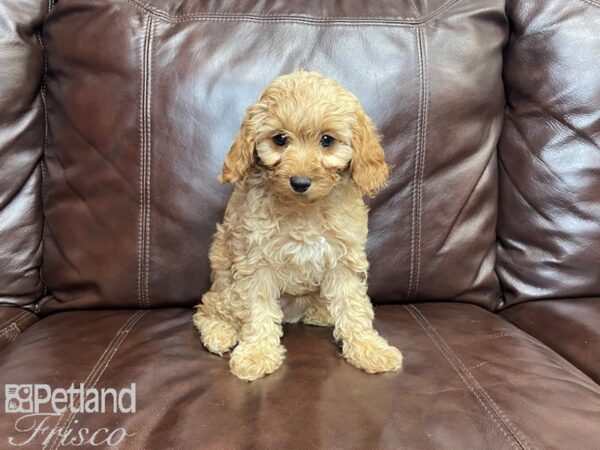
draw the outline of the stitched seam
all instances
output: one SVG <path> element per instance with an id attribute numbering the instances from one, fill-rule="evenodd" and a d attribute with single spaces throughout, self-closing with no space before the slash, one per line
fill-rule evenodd
<path id="1" fill-rule="evenodd" d="M 410 2 L 411 6 L 416 14 L 419 14 L 419 11 L 416 5 L 414 0 L 410 0 Z"/>
<path id="2" fill-rule="evenodd" d="M 443 12 L 449 9 L 462 0 L 450 0 L 428 15 L 420 18 L 410 17 L 403 18 L 399 17 L 394 18 L 376 17 L 324 17 L 289 15 L 268 15 L 224 13 L 194 13 L 179 15 L 171 15 L 165 11 L 137 0 L 128 0 L 128 2 L 135 7 L 162 19 L 171 22 L 202 21 L 230 21 L 263 22 L 276 22 L 299 23 L 309 25 L 320 25 L 322 24 L 344 26 L 358 26 L 362 25 L 371 26 L 412 26 L 425 24 L 437 17 Z"/>
<path id="3" fill-rule="evenodd" d="M 453 360 L 445 350 L 441 347 L 439 342 L 429 329 L 416 314 L 418 311 L 414 305 L 403 305 L 404 307 L 425 332 L 440 352 L 459 376 L 469 390 L 479 402 L 490 417 L 510 443 L 512 447 L 518 449 L 523 448 L 515 437 L 510 435 L 507 431 L 508 427 L 500 421 L 500 417 L 499 419 L 486 404 L 478 393 L 465 377 L 461 370 L 458 368 Z"/>
<path id="4" fill-rule="evenodd" d="M 417 142 L 416 151 L 414 159 L 414 168 L 413 179 L 411 185 L 411 233 L 410 252 L 409 281 L 406 300 L 410 300 L 412 296 L 414 279 L 415 246 L 416 226 L 415 227 L 416 213 L 416 184 L 418 169 L 418 164 L 420 148 L 418 138 L 421 133 L 421 114 L 422 92 L 422 62 L 419 56 L 418 58 L 419 94 L 419 104 L 417 114 Z M 419 35 L 416 33 L 417 47 L 419 47 Z"/>
<path id="5" fill-rule="evenodd" d="M 584 2 L 596 7 L 600 7 L 600 2 L 598 2 L 594 0 L 581 0 L 584 1 Z"/>
<path id="6" fill-rule="evenodd" d="M 142 257 L 144 221 L 145 217 L 143 213 L 144 202 L 143 191 L 144 184 L 145 138 L 143 120 L 144 113 L 145 67 L 145 50 L 146 36 L 145 34 L 140 53 L 141 63 L 140 97 L 139 104 L 139 120 L 140 150 L 140 173 L 139 184 L 140 196 L 139 200 L 140 208 L 140 215 L 138 229 L 138 269 L 137 273 L 138 301 L 140 308 L 143 308 L 142 282 Z"/>
<path id="7" fill-rule="evenodd" d="M 93 389 L 114 357 L 123 342 L 131 330 L 143 316 L 148 311 L 138 311 L 128 318 L 117 332 L 104 351 L 86 378 L 83 383 L 85 389 Z M 68 429 L 77 414 L 71 411 L 69 414 L 62 413 L 56 425 L 56 429 Z M 48 444 L 51 444 L 49 450 L 55 450 L 60 444 L 60 435 L 56 433 L 50 442 L 44 444 L 44 450 Z M 61 428 L 61 424 L 66 417 L 66 422 L 65 426 Z"/>
<path id="8" fill-rule="evenodd" d="M 509 431 L 515 438 L 523 448 L 528 449 L 536 448 L 531 445 L 525 436 L 514 424 L 508 416 L 497 404 L 480 384 L 458 356 L 454 352 L 437 330 L 422 313 L 419 309 L 413 306 L 415 310 L 438 338 L 441 344 L 446 348 L 448 352 L 456 361 L 476 388 L 488 402 L 493 410 L 498 415 Z"/>
<path id="9" fill-rule="evenodd" d="M 21 332 L 17 325 L 15 323 L 11 323 L 9 326 L 1 330 L 0 331 L 0 336 L 5 336 L 7 340 L 6 345 L 10 344 L 20 333 Z"/>
<path id="10" fill-rule="evenodd" d="M 423 107 L 423 118 L 424 124 L 421 130 L 421 148 L 420 171 L 419 184 L 420 182 L 418 205 L 418 223 L 417 246 L 417 261 L 414 288 L 414 295 L 416 298 L 419 289 L 420 281 L 421 254 L 422 230 L 422 214 L 423 192 L 423 183 L 425 166 L 425 162 L 427 146 L 426 146 L 428 122 L 428 108 L 429 96 L 427 46 L 423 29 L 418 30 L 421 37 L 421 55 L 423 70 L 423 90 L 424 94 Z"/>
<path id="11" fill-rule="evenodd" d="M 42 33 L 41 31 L 37 33 L 37 39 L 41 48 L 44 63 L 42 81 L 40 91 L 43 108 L 44 120 L 44 132 L 42 150 L 40 161 L 41 181 L 40 191 L 42 212 L 42 226 L 40 246 L 42 247 L 42 251 L 40 264 L 39 275 L 43 290 L 42 297 L 47 295 L 48 291 L 43 272 L 44 260 L 44 246 L 46 230 L 46 221 L 44 212 L 45 182 L 46 175 L 45 170 L 45 158 L 49 133 L 48 114 L 46 90 L 47 73 L 48 63 L 45 48 L 43 41 Z M 49 0 L 49 12 L 53 4 L 53 0 Z"/>
<path id="12" fill-rule="evenodd" d="M 114 355 L 129 332 L 133 327 L 146 312 L 147 311 L 139 311 L 128 318 L 128 320 L 123 324 L 104 351 L 86 378 L 83 383 L 86 388 L 93 388 L 99 379 L 96 375 L 100 366 L 100 364 L 106 361 L 106 366 L 110 363 Z M 57 424 L 57 430 L 61 424 L 64 418 L 67 417 L 67 423 L 66 428 L 68 428 L 74 418 L 74 413 L 70 412 L 68 415 L 62 414 Z M 56 443 L 52 445 L 51 450 L 55 449 L 59 445 L 58 434 L 50 443 L 54 441 Z M 90 384 L 92 379 L 96 377 L 96 379 L 93 384 Z M 101 371 L 103 373 L 106 367 Z"/>
<path id="13" fill-rule="evenodd" d="M 125 323 L 129 322 L 126 328 L 119 331 L 113 339 L 114 343 L 108 353 L 105 361 L 102 366 L 99 366 L 101 359 L 99 360 L 90 374 L 88 384 L 85 383 L 86 388 L 94 388 L 101 377 L 107 368 L 130 331 L 147 311 L 140 311 L 131 316 L 130 319 Z M 75 412 L 70 412 L 65 428 L 69 429 L 77 413 Z M 60 442 L 58 439 L 56 445 L 53 449 L 57 447 Z M 99 371 L 96 370 L 100 367 Z M 95 374 L 94 371 L 98 371 Z"/>
<path id="14" fill-rule="evenodd" d="M 150 18 L 148 42 L 147 63 L 147 82 L 146 117 L 147 149 L 146 153 L 147 163 L 146 194 L 146 237 L 145 260 L 145 288 L 146 292 L 145 299 L 145 303 L 146 309 L 150 307 L 149 281 L 150 279 L 150 237 L 151 215 L 151 177 L 152 155 L 151 113 L 152 97 L 152 49 L 154 26 L 154 21 Z"/>
<path id="15" fill-rule="evenodd" d="M 422 72 L 422 61 L 420 57 L 420 52 L 418 52 L 418 58 L 419 96 L 419 104 L 417 114 L 417 142 L 414 160 L 414 168 L 413 179 L 411 185 L 411 229 L 409 281 L 408 286 L 406 300 L 410 300 L 412 297 L 414 278 L 415 248 L 416 226 L 415 227 L 416 213 L 416 183 L 418 171 L 418 165 L 420 148 L 418 138 L 421 133 L 421 112 L 423 79 Z M 416 38 L 417 42 L 417 48 L 419 48 L 419 35 L 417 30 Z"/>
<path id="16" fill-rule="evenodd" d="M 442 343 L 447 349 L 450 354 L 455 357 L 458 363 L 463 369 L 476 387 L 489 402 L 498 415 L 502 418 L 509 428 L 509 430 L 521 440 L 520 444 L 526 449 L 532 448 L 524 434 L 517 428 L 507 414 L 498 406 L 485 389 L 479 383 L 469 370 L 445 341 L 442 336 L 438 333 L 436 329 L 420 311 L 416 308 L 418 312 L 423 319 L 431 328 L 434 334 L 436 334 Z"/>
<path id="17" fill-rule="evenodd" d="M 500 338 L 503 337 L 507 337 L 517 335 L 517 333 L 516 332 L 512 332 L 508 331 L 510 332 L 501 332 L 493 334 L 486 335 L 482 336 L 482 337 L 490 339 Z"/>
<path id="18" fill-rule="evenodd" d="M 13 324 L 15 324 L 19 329 L 22 324 L 23 320 L 24 319 L 30 315 L 34 315 L 28 311 L 23 311 L 17 315 L 13 318 L 6 321 L 1 324 L 0 325 L 0 330 L 5 329 L 3 328 L 8 328 Z"/>
<path id="19" fill-rule="evenodd" d="M 419 87 L 419 102 L 417 124 L 417 144 L 414 161 L 414 172 L 412 186 L 412 205 L 410 267 L 409 282 L 406 299 L 411 300 L 416 297 L 418 290 L 420 275 L 420 264 L 421 254 L 420 250 L 421 238 L 422 183 L 425 157 L 425 141 L 427 122 L 428 84 L 426 64 L 426 56 L 424 36 L 422 28 L 418 28 L 416 33 L 418 57 Z"/>
<path id="20" fill-rule="evenodd" d="M 29 314 L 29 312 L 27 311 L 23 311 L 19 313 L 14 317 L 5 321 L 0 324 L 0 330 L 8 326 L 13 322 L 18 323 L 19 320 L 24 316 Z"/>
<path id="21" fill-rule="evenodd" d="M 9 326 L 1 330 L 0 331 L 0 337 L 5 336 L 6 336 L 8 340 L 9 336 L 8 332 L 11 324 Z"/>
<path id="22" fill-rule="evenodd" d="M 476 387 L 488 401 L 497 414 L 503 419 L 510 431 L 520 439 L 520 444 L 526 449 L 531 449 L 532 447 L 529 443 L 527 438 L 524 435 L 514 424 L 508 416 L 497 404 L 480 384 L 460 359 L 453 351 L 434 327 L 418 309 L 417 310 L 424 320 L 432 329 L 433 333 L 435 333 L 443 344 L 448 350 L 451 355 L 455 357 L 459 365 L 465 371 L 467 376 L 473 383 Z"/>
<path id="23" fill-rule="evenodd" d="M 469 370 L 472 370 L 482 366 L 488 363 L 488 361 L 483 361 L 469 368 Z"/>
<path id="24" fill-rule="evenodd" d="M 18 327 L 16 323 L 11 323 L 11 324 L 1 330 L 0 331 L 0 335 L 4 335 L 10 338 L 12 332 L 13 336 L 20 333 L 20 329 Z"/>
<path id="25" fill-rule="evenodd" d="M 8 332 L 11 324 L 9 326 L 1 330 L 0 331 L 0 336 L 7 336 L 5 337 L 9 338 L 9 336 Z"/>
<path id="26" fill-rule="evenodd" d="M 34 314 L 27 311 L 26 310 L 25 314 L 17 319 L 16 317 L 14 321 L 21 331 L 22 332 L 24 328 L 22 328 L 23 323 L 27 322 L 25 321 L 31 318 L 30 316 L 33 316 L 37 321 L 37 316 Z"/>
<path id="27" fill-rule="evenodd" d="M 149 267 L 148 268 L 149 250 L 149 147 L 149 94 L 151 37 L 153 18 L 149 15 L 146 21 L 141 57 L 140 117 L 140 178 L 139 182 L 140 196 L 140 214 L 138 234 L 138 301 L 141 308 L 149 307 L 148 279 Z"/>

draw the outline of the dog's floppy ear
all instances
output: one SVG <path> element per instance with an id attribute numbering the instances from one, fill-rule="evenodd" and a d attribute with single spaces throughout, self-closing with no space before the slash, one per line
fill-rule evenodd
<path id="1" fill-rule="evenodd" d="M 372 121 L 359 106 L 357 109 L 357 121 L 355 129 L 353 130 L 352 145 L 354 155 L 351 164 L 351 176 L 354 182 L 364 194 L 372 197 L 387 183 L 389 172 L 389 168 L 385 161 L 384 153 L 379 141 L 379 137 Z"/>
<path id="2" fill-rule="evenodd" d="M 233 143 L 225 159 L 221 175 L 219 177 L 220 183 L 237 183 L 243 179 L 252 165 L 254 160 L 255 138 L 258 119 L 263 106 L 257 103 L 247 108 L 240 130 Z"/>

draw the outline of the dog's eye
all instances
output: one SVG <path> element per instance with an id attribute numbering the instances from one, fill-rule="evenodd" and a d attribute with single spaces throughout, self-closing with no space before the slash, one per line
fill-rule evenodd
<path id="1" fill-rule="evenodd" d="M 321 135 L 320 144 L 321 146 L 327 148 L 332 146 L 335 140 L 332 136 L 327 135 L 323 135 L 322 137 Z"/>
<path id="2" fill-rule="evenodd" d="M 278 134 L 272 137 L 273 141 L 277 146 L 283 146 L 287 145 L 288 141 L 288 137 L 283 134 Z"/>

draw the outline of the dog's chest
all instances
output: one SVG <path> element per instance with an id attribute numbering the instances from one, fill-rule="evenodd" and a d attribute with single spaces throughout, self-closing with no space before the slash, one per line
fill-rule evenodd
<path id="1" fill-rule="evenodd" d="M 277 267 L 277 271 L 285 288 L 285 292 L 292 295 L 303 295 L 318 289 L 323 279 L 324 274 L 328 268 L 335 266 L 339 253 L 335 238 L 325 229 L 307 224 L 297 224 L 291 223 L 283 226 L 273 237 L 270 247 L 265 255 L 268 258 L 273 258 L 273 262 Z"/>

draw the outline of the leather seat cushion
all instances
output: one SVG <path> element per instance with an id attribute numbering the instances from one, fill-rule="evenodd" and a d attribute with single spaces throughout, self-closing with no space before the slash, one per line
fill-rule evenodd
<path id="1" fill-rule="evenodd" d="M 29 311 L 21 308 L 16 307 L 0 306 L 0 349 L 1 349 L 12 341 L 26 328 L 37 321 L 37 316 Z"/>
<path id="2" fill-rule="evenodd" d="M 583 371 L 600 384 L 600 298 L 535 301 L 520 304 L 503 311 L 503 316 L 556 351 Z"/>
<path id="3" fill-rule="evenodd" d="M 205 352 L 191 323 L 191 309 L 171 309 L 140 311 L 78 311 L 58 313 L 35 323 L 0 354 L 0 383 L 46 383 L 59 388 L 84 381 L 88 387 L 124 387 L 136 382 L 138 411 L 134 414 L 83 414 L 50 418 L 54 422 L 92 429 L 121 426 L 134 435 L 127 438 L 126 448 L 261 448 L 591 448 L 599 442 L 600 387 L 563 358 L 500 317 L 477 306 L 456 303 L 382 306 L 376 309 L 376 328 L 405 354 L 405 367 L 402 373 L 367 375 L 343 361 L 329 329 L 295 325 L 287 326 L 283 341 L 288 351 L 284 366 L 272 375 L 252 383 L 241 382 L 228 372 L 227 360 Z M 19 436 L 14 429 L 15 414 L 0 415 L 0 436 Z"/>

